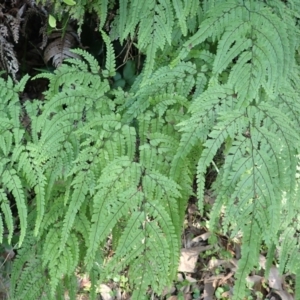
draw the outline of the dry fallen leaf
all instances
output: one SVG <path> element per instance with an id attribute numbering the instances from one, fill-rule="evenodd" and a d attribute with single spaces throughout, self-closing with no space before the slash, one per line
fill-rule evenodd
<path id="1" fill-rule="evenodd" d="M 169 294 L 171 294 L 175 292 L 176 290 L 177 289 L 173 286 L 171 287 L 166 287 L 162 293 L 161 297 L 162 295 L 163 297 Z"/>
<path id="2" fill-rule="evenodd" d="M 282 277 L 279 273 L 279 270 L 274 266 L 273 265 L 270 269 L 269 276 L 269 287 L 274 289 L 277 290 L 281 291 L 282 289 Z"/>
<path id="3" fill-rule="evenodd" d="M 209 270 L 212 270 L 222 265 L 227 261 L 225 260 L 215 259 L 214 257 L 214 259 L 210 259 L 209 263 L 208 261 L 208 266 Z"/>
<path id="4" fill-rule="evenodd" d="M 264 256 L 260 255 L 259 260 L 259 264 L 262 269 L 265 269 L 266 259 Z"/>
<path id="5" fill-rule="evenodd" d="M 188 282 L 192 283 L 196 283 L 197 281 L 198 280 L 190 276 L 186 276 L 185 278 Z"/>
<path id="6" fill-rule="evenodd" d="M 80 57 L 76 54 L 70 51 L 72 47 L 74 47 L 75 46 L 77 41 L 75 36 L 77 35 L 74 32 L 70 31 L 71 32 L 66 32 L 63 36 L 61 32 L 54 32 L 50 35 L 49 39 L 53 39 L 52 40 L 47 46 L 44 52 L 44 59 L 46 64 L 51 58 L 53 66 L 58 67 L 62 64 L 63 60 L 67 58 L 78 58 Z"/>
<path id="7" fill-rule="evenodd" d="M 208 263 L 208 268 L 209 270 L 213 270 L 218 267 L 221 266 L 225 269 L 229 269 L 233 271 L 234 273 L 236 270 L 236 263 L 234 259 L 226 260 L 219 259 L 213 258 L 215 259 L 211 259 Z"/>
<path id="8" fill-rule="evenodd" d="M 205 282 L 204 286 L 203 299 L 206 300 L 214 300 L 214 294 L 215 290 L 213 286 L 213 282 Z"/>
<path id="9" fill-rule="evenodd" d="M 100 288 L 99 286 L 101 296 L 103 300 L 112 300 L 115 298 L 112 295 L 112 290 L 108 286 L 104 284 L 100 284 Z"/>
<path id="10" fill-rule="evenodd" d="M 200 243 L 207 240 L 210 237 L 211 233 L 207 232 L 205 233 L 204 233 L 200 235 L 193 238 L 190 243 L 192 245 L 190 246 L 195 246 Z"/>
<path id="11" fill-rule="evenodd" d="M 247 282 L 251 284 L 250 288 L 256 292 L 261 292 L 261 294 L 264 290 L 263 285 L 264 278 L 262 276 L 256 275 L 251 275 L 253 276 L 249 276 L 246 278 Z M 258 300 L 262 299 L 260 298 L 256 299 Z"/>
<path id="12" fill-rule="evenodd" d="M 190 293 L 186 293 L 185 295 L 184 293 L 184 300 L 192 300 L 192 297 Z"/>
<path id="13" fill-rule="evenodd" d="M 213 247 L 210 245 L 206 246 L 200 246 L 186 249 L 186 248 L 181 249 L 180 263 L 179 264 L 178 270 L 179 272 L 183 272 L 194 273 L 195 271 L 195 269 L 198 258 L 199 253 L 210 249 Z"/>
<path id="14" fill-rule="evenodd" d="M 280 296 L 281 300 L 294 300 L 294 297 L 289 294 L 285 291 L 281 290 L 282 291 L 275 291 L 273 292 Z"/>
<path id="15" fill-rule="evenodd" d="M 167 300 L 178 300 L 177 296 L 169 296 L 171 297 L 167 298 Z"/>

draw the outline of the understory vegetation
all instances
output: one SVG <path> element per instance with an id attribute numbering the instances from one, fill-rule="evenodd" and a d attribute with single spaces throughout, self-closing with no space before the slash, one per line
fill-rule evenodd
<path id="1" fill-rule="evenodd" d="M 0 244 L 16 252 L 16 257 L 12 259 L 6 299 L 64 299 L 67 290 L 69 299 L 76 299 L 79 272 L 88 274 L 90 282 L 89 299 L 98 299 L 98 284 L 125 272 L 132 300 L 150 299 L 151 295 L 161 295 L 165 288 L 172 286 L 177 275 L 185 216 L 189 201 L 195 201 L 202 216 L 207 216 L 206 228 L 211 234 L 210 244 L 214 243 L 216 235 L 222 234 L 241 243 L 232 300 L 249 299 L 247 276 L 259 267 L 261 250 L 266 254 L 264 277 L 268 277 L 272 264 L 277 264 L 280 273 L 293 276 L 295 300 L 300 298 L 299 219 L 299 152 L 300 148 L 299 29 L 300 1 L 212 0 L 132 0 L 122 1 L 93 0 L 33 1 L 10 1 L 0 6 L 0 66 L 3 71 L 0 83 Z M 209 208 L 204 200 L 208 192 L 214 199 Z"/>

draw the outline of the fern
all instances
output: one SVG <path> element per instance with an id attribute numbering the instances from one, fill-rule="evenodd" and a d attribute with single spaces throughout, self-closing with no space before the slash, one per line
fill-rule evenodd
<path id="1" fill-rule="evenodd" d="M 171 162 L 180 138 L 175 128 L 175 124 L 184 117 L 184 113 L 189 105 L 186 96 L 194 82 L 195 69 L 192 65 L 183 63 L 168 74 L 167 70 L 160 70 L 156 81 L 152 80 L 152 88 L 143 86 L 141 92 L 145 99 L 153 94 L 152 90 L 165 89 L 165 94 L 150 98 L 147 106 L 137 115 L 131 113 L 121 116 L 127 104 L 127 100 L 122 93 L 110 92 L 105 70 L 100 72 L 95 60 L 84 51 L 74 51 L 83 57 L 86 62 L 75 59 L 66 60 L 62 66 L 52 74 L 40 74 L 37 78 L 46 77 L 49 81 L 49 87 L 44 96 L 49 100 L 42 103 L 35 101 L 26 105 L 26 110 L 31 120 L 31 130 L 20 157 L 20 163 L 18 171 L 25 174 L 25 178 L 35 195 L 36 208 L 32 207 L 32 221 L 29 230 L 35 232 L 31 244 L 43 242 L 35 254 L 42 262 L 41 273 L 48 271 L 45 280 L 50 282 L 45 293 L 50 293 L 50 299 L 60 294 L 62 276 L 67 284 L 72 282 L 80 257 L 84 257 L 85 266 L 91 274 L 100 273 L 103 280 L 112 272 L 117 272 L 129 266 L 131 284 L 139 291 L 132 296 L 138 299 L 147 291 L 149 284 L 158 293 L 171 284 L 176 272 L 179 255 L 181 228 L 184 216 L 184 208 L 191 192 L 190 187 L 181 193 L 182 189 L 191 185 L 193 179 L 191 173 L 187 172 L 181 186 L 169 177 Z M 115 257 L 106 263 L 100 248 L 112 232 L 115 243 Z M 21 273 L 18 277 L 22 282 L 14 284 L 12 293 L 16 295 L 24 288 L 23 298 L 33 294 L 22 286 L 38 280 Z M 170 82 L 187 73 L 190 77 L 185 86 L 175 83 L 171 89 Z M 20 254 L 16 261 L 16 271 L 29 259 Z M 121 223 L 125 231 L 118 237 L 117 229 Z M 149 276 L 140 276 L 144 273 L 150 269 Z M 164 280 L 156 280 L 164 272 Z M 191 167 L 191 163 L 186 157 L 186 164 Z M 6 181 L 10 177 L 5 173 Z M 47 288 L 39 285 L 40 289 Z M 128 249 L 135 249 L 132 253 Z"/>
<path id="2" fill-rule="evenodd" d="M 106 65 L 105 67 L 108 72 L 108 77 L 116 76 L 115 75 L 116 73 L 115 68 L 116 70 L 116 65 L 114 51 L 113 47 L 108 36 L 102 30 L 102 37 L 106 45 L 107 49 Z"/>
<path id="3" fill-rule="evenodd" d="M 80 35 L 85 13 L 90 12 L 95 12 L 99 20 L 99 31 L 107 29 L 109 23 L 108 18 L 111 9 L 118 7 L 117 14 L 112 22 L 113 26 L 110 35 L 113 41 L 116 37 L 121 42 L 128 39 L 134 40 L 137 36 L 137 46 L 139 50 L 146 54 L 146 62 L 144 72 L 146 77 L 150 76 L 156 65 L 157 54 L 173 43 L 173 39 L 172 35 L 176 27 L 175 24 L 179 24 L 180 35 L 186 36 L 188 32 L 188 22 L 187 17 L 190 16 L 195 19 L 201 12 L 198 8 L 199 6 L 197 1 L 170 0 L 162 0 L 158 1 L 148 0 L 142 2 L 138 0 L 115 1 L 92 0 L 88 4 L 81 1 L 72 6 L 66 5 L 62 2 L 58 1 L 54 1 L 52 5 L 57 18 L 61 20 L 61 12 L 67 12 L 75 20 L 77 20 L 79 26 L 78 31 Z M 108 45 L 108 39 L 104 37 L 106 45 Z M 114 54 L 110 48 L 109 55 Z M 38 2 L 46 3 L 46 0 L 42 0 Z M 108 72 L 111 69 L 107 68 Z"/>
<path id="4" fill-rule="evenodd" d="M 268 266 L 273 259 L 278 259 L 281 272 L 291 271 L 299 278 L 299 264 L 297 260 L 299 249 L 298 232 L 299 162 L 299 58 L 297 52 L 299 45 L 299 31 L 296 22 L 300 9 L 294 2 L 270 1 L 203 1 L 199 8 L 199 1 L 144 1 L 143 6 L 139 0 L 120 1 L 109 37 L 106 31 L 109 10 L 118 2 L 96 1 L 91 1 L 88 11 L 95 11 L 100 18 L 100 29 L 107 50 L 105 68 L 101 70 L 95 58 L 83 50 L 74 50 L 76 57 L 65 59 L 62 65 L 52 73 L 44 73 L 34 77 L 47 79 L 49 84 L 44 101 L 33 100 L 21 105 L 17 93 L 23 90 L 28 77 L 14 85 L 11 79 L 0 81 L 0 156 L 1 185 L 0 190 L 0 228 L 1 238 L 7 235 L 9 242 L 16 233 L 21 247 L 14 263 L 11 285 L 12 299 L 37 299 L 44 296 L 48 299 L 58 299 L 68 289 L 74 289 L 75 273 L 82 270 L 89 272 L 92 283 L 91 296 L 95 298 L 97 280 L 106 281 L 111 274 L 126 270 L 134 292 L 131 299 L 144 299 L 149 286 L 158 295 L 166 286 L 171 285 L 177 271 L 182 227 L 187 201 L 193 193 L 193 184 L 196 176 L 198 205 L 202 212 L 206 173 L 218 153 L 222 154 L 222 164 L 213 187 L 216 199 L 210 214 L 210 230 L 216 231 L 222 211 L 222 230 L 232 236 L 242 233 L 242 257 L 239 261 L 233 299 L 246 298 L 246 277 L 258 264 L 259 253 L 262 243 L 268 248 Z M 112 40 L 117 37 L 121 43 L 130 37 L 147 57 L 142 71 L 127 91 L 113 89 L 110 80 L 116 69 L 116 60 Z M 54 10 L 65 9 L 82 23 L 83 14 L 87 9 L 81 1 L 75 6 L 66 8 L 63 3 L 55 3 Z M 20 230 L 18 234 L 11 206 L 16 204 Z M 106 251 L 108 237 L 112 239 L 113 257 L 108 257 Z M 27 129 L 21 120 L 29 117 L 30 125 Z"/>
<path id="5" fill-rule="evenodd" d="M 287 26 L 281 14 L 275 15 L 273 10 L 283 8 L 276 0 L 271 7 L 259 1 L 227 1 L 207 8 L 206 17 L 197 32 L 187 40 L 174 64 L 188 56 L 189 52 L 209 38 L 218 41 L 212 69 L 212 75 L 206 91 L 195 98 L 190 108 L 191 118 L 180 125 L 183 134 L 178 153 L 173 162 L 173 175 L 177 174 L 181 158 L 186 156 L 198 140 L 202 142 L 204 147 L 199 160 L 197 170 L 198 196 L 202 210 L 206 169 L 212 163 L 217 151 L 225 146 L 225 162 L 215 184 L 217 196 L 211 215 L 211 229 L 216 228 L 221 209 L 226 209 L 223 224 L 225 233 L 229 228 L 235 232 L 239 229 L 243 234 L 242 256 L 236 276 L 237 281 L 234 291 L 234 299 L 242 299 L 246 296 L 245 279 L 248 274 L 257 264 L 260 245 L 263 241 L 271 249 L 274 244 L 278 246 L 278 235 L 281 229 L 280 219 L 286 207 L 283 201 L 284 194 L 288 203 L 292 204 L 297 184 L 294 180 L 297 162 L 296 156 L 299 148 L 299 136 L 296 129 L 299 121 L 297 100 L 290 101 L 289 92 L 293 84 L 291 79 L 298 71 L 295 65 L 294 52 L 298 33 L 298 28 Z M 278 259 L 284 265 L 287 258 L 286 249 Z M 288 12 L 284 17 L 289 18 L 292 12 Z"/>

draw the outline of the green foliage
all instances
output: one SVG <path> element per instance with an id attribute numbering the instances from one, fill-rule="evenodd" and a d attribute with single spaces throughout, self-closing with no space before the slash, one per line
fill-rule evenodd
<path id="1" fill-rule="evenodd" d="M 234 236 L 239 230 L 243 235 L 242 257 L 236 275 L 237 280 L 234 292 L 234 299 L 243 299 L 246 294 L 246 276 L 258 263 L 258 257 L 261 243 L 265 243 L 274 252 L 274 245 L 282 249 L 279 258 L 283 272 L 286 259 L 298 250 L 298 243 L 294 233 L 290 231 L 300 208 L 295 203 L 298 196 L 298 183 L 296 179 L 299 148 L 299 109 L 298 90 L 296 83 L 299 72 L 294 53 L 298 46 L 299 31 L 289 9 L 283 16 L 274 12 L 283 8 L 281 1 L 272 1 L 272 8 L 260 1 L 227 1 L 215 5 L 208 12 L 198 31 L 186 41 L 178 57 L 172 64 L 188 57 L 191 48 L 200 46 L 207 40 L 218 40 L 207 89 L 194 100 L 190 107 L 191 119 L 180 123 L 180 128 L 183 133 L 181 145 L 173 163 L 178 168 L 180 161 L 197 142 L 202 142 L 204 147 L 197 166 L 197 178 L 199 205 L 202 211 L 206 169 L 212 162 L 218 150 L 223 149 L 224 163 L 214 186 L 217 197 L 211 214 L 210 225 L 212 230 L 216 228 L 221 210 L 225 212 L 223 221 L 224 231 L 230 230 Z M 296 273 L 298 267 L 288 266 Z M 288 228 L 288 232 L 283 232 L 281 228 Z M 294 242 L 290 243 L 293 236 Z"/>
<path id="2" fill-rule="evenodd" d="M 184 38 L 191 29 L 191 25 L 188 21 L 195 25 L 196 18 L 201 16 L 202 12 L 197 1 L 169 0 L 162 0 L 158 1 L 150 0 L 143 1 L 137 0 L 119 0 L 121 1 L 94 0 L 88 1 L 78 0 L 75 5 L 68 5 L 60 1 L 52 1 L 53 9 L 58 19 L 63 17 L 64 13 L 68 13 L 72 18 L 78 22 L 79 28 L 78 30 L 80 34 L 83 23 L 85 13 L 96 13 L 99 20 L 99 29 L 100 31 L 111 27 L 110 36 L 112 40 L 118 39 L 122 43 L 128 39 L 137 40 L 136 46 L 142 53 L 146 54 L 146 62 L 144 70 L 144 78 L 146 79 L 157 65 L 157 55 L 161 55 L 167 47 L 174 45 L 175 40 L 173 34 L 177 33 L 176 41 L 179 41 Z M 108 17 L 111 10 L 111 15 L 116 15 L 112 22 Z M 103 37 L 107 46 L 107 40 L 104 33 Z M 110 49 L 108 55 L 113 54 L 113 49 Z M 45 0 L 38 0 L 44 4 L 48 2 Z M 175 55 L 168 51 L 168 55 Z"/>
<path id="3" fill-rule="evenodd" d="M 152 80 L 152 85 L 138 88 L 140 94 L 132 92 L 127 93 L 110 88 L 106 70 L 100 70 L 95 59 L 82 50 L 75 50 L 84 60 L 70 59 L 53 73 L 40 74 L 37 78 L 46 77 L 50 83 L 43 102 L 38 101 L 26 102 L 24 114 L 31 120 L 31 126 L 20 146 L 18 168 L 13 174 L 16 178 L 24 173 L 23 184 L 13 189 L 6 172 L 3 180 L 18 201 L 17 192 L 23 188 L 23 193 L 33 190 L 35 205 L 29 205 L 31 216 L 27 233 L 34 233 L 23 247 L 14 265 L 14 277 L 11 296 L 15 299 L 29 299 L 38 293 L 42 294 L 46 278 L 50 278 L 49 292 L 52 298 L 57 298 L 63 278 L 67 288 L 74 276 L 77 266 L 84 262 L 87 271 L 101 274 L 100 279 L 105 279 L 109 274 L 116 273 L 129 266 L 129 281 L 134 288 L 133 299 L 141 299 L 150 285 L 158 294 L 166 286 L 171 284 L 176 274 L 180 248 L 181 226 L 184 216 L 184 209 L 191 191 L 192 176 L 187 169 L 181 185 L 169 177 L 171 162 L 178 146 L 180 136 L 174 125 L 184 119 L 188 102 L 183 96 L 173 94 L 181 93 L 182 85 L 170 84 L 180 73 L 196 72 L 189 63 L 183 63 L 172 71 L 168 81 L 163 82 L 159 77 Z M 109 262 L 105 261 L 105 252 L 100 250 L 111 233 L 115 246 L 115 255 Z M 135 103 L 144 100 L 144 105 L 137 114 L 130 111 Z M 32 270 L 39 263 L 39 274 L 32 274 Z M 151 89 L 160 89 L 163 94 L 155 95 Z M 29 282 L 36 283 L 36 291 L 31 290 Z M 7 228 L 12 228 L 10 215 Z M 24 233 L 27 227 L 20 223 Z M 123 228 L 120 236 L 119 225 Z M 187 157 L 186 164 L 191 165 Z M 35 247 L 35 252 L 30 251 Z"/>
<path id="4" fill-rule="evenodd" d="M 239 262 L 233 299 L 243 299 L 246 295 L 246 276 L 257 266 L 261 243 L 269 249 L 267 272 L 277 248 L 281 272 L 288 270 L 300 277 L 298 232 L 299 204 L 299 139 L 300 109 L 298 81 L 299 75 L 298 57 L 299 35 L 296 19 L 300 10 L 291 1 L 286 4 L 280 1 L 203 1 L 201 8 L 198 1 L 164 0 L 158 1 L 144 0 L 120 1 L 118 11 L 112 23 L 111 37 L 123 41 L 129 37 L 136 40 L 137 47 L 147 55 L 142 73 L 135 77 L 135 66 L 128 61 L 122 74 L 128 85 L 126 91 L 115 85 L 122 76 L 117 74 L 114 48 L 107 33 L 101 31 L 107 49 L 105 69 L 101 70 L 95 58 L 83 50 L 74 50 L 83 59 L 68 59 L 53 73 L 40 74 L 35 78 L 46 78 L 50 82 L 43 101 L 33 100 L 21 105 L 18 96 L 28 78 L 24 77 L 19 84 L 13 85 L 11 80 L 0 80 L 1 121 L 0 150 L 1 183 L 0 192 L 1 200 L 0 237 L 6 234 L 9 242 L 17 225 L 11 207 L 16 205 L 20 230 L 18 256 L 14 263 L 11 281 L 11 299 L 59 299 L 67 288 L 74 293 L 76 278 L 75 273 L 81 268 L 89 272 L 92 283 L 91 296 L 95 298 L 95 285 L 98 279 L 103 280 L 126 269 L 133 292 L 132 299 L 143 299 L 150 285 L 156 294 L 172 283 L 177 271 L 182 228 L 187 200 L 193 193 L 193 182 L 196 175 L 199 206 L 202 211 L 206 169 L 213 163 L 217 153 L 222 153 L 224 161 L 213 187 L 217 197 L 210 216 L 210 229 L 216 231 L 222 211 L 222 229 L 232 235 L 243 234 L 242 257 Z M 97 12 L 102 30 L 106 22 L 108 12 L 116 4 L 98 0 L 89 2 L 89 9 Z M 87 9 L 81 0 L 75 6 L 55 3 L 55 10 L 66 9 L 80 22 Z M 115 254 L 109 259 L 105 249 L 109 237 Z"/>

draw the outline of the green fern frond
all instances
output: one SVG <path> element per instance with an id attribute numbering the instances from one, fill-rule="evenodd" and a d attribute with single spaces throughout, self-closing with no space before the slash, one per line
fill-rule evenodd
<path id="1" fill-rule="evenodd" d="M 175 233 L 170 219 L 162 207 L 160 207 L 159 202 L 155 202 L 146 204 L 143 211 L 132 213 L 131 217 L 119 241 L 115 256 L 105 267 L 103 276 L 109 272 L 117 272 L 122 269 L 127 265 L 130 265 L 129 274 L 131 283 L 138 292 L 132 295 L 133 299 L 139 299 L 146 291 L 150 283 L 154 291 L 161 292 L 164 287 L 171 284 L 174 273 L 176 273 L 176 266 L 179 258 L 178 247 L 177 243 L 174 244 L 177 238 L 173 237 Z M 156 279 L 159 273 L 165 274 L 164 278 L 157 282 Z M 165 238 L 170 236 L 170 240 Z M 148 218 L 152 218 L 151 222 Z M 148 276 L 144 276 L 145 272 Z"/>
<path id="2" fill-rule="evenodd" d="M 106 77 L 111 77 L 115 76 L 116 72 L 116 63 L 115 58 L 114 49 L 110 40 L 109 36 L 106 35 L 104 31 L 101 31 L 102 37 L 105 43 L 106 47 L 106 61 L 105 66 L 107 73 L 108 71 L 108 76 Z"/>
<path id="3" fill-rule="evenodd" d="M 48 268 L 51 281 L 50 280 L 51 296 L 51 300 L 54 296 L 60 281 L 62 280 L 62 275 L 69 276 L 73 276 L 75 269 L 77 266 L 79 258 L 79 246 L 77 238 L 74 234 L 69 234 L 68 239 L 62 252 L 59 248 L 60 244 L 61 236 L 59 228 L 53 227 L 48 233 L 45 240 L 45 244 L 43 246 L 43 266 Z"/>
<path id="4" fill-rule="evenodd" d="M 188 35 L 187 34 L 186 16 L 184 10 L 184 5 L 181 0 L 175 0 L 171 1 L 173 2 L 174 9 L 179 22 L 179 25 L 184 36 Z"/>
<path id="5" fill-rule="evenodd" d="M 29 79 L 30 78 L 28 74 L 24 75 L 18 83 L 14 85 L 14 90 L 16 93 L 20 92 L 24 90 L 25 86 Z"/>
<path id="6" fill-rule="evenodd" d="M 219 39 L 216 57 L 213 68 L 213 76 L 217 76 L 230 65 L 234 58 L 237 62 L 231 70 L 230 76 L 228 81 L 239 94 L 240 100 L 242 106 L 246 105 L 244 101 L 250 101 L 255 98 L 261 85 L 265 88 L 266 92 L 272 97 L 277 94 L 278 88 L 283 84 L 282 79 L 289 73 L 293 55 L 289 43 L 294 43 L 295 35 L 295 30 L 287 31 L 285 23 L 278 17 L 271 13 L 270 9 L 265 7 L 264 3 L 246 1 L 242 4 L 235 1 L 227 1 L 215 7 L 208 12 L 207 19 L 202 22 L 200 30 L 185 43 L 179 56 L 180 60 L 187 56 L 190 50 L 210 37 Z M 268 35 L 271 30 L 275 35 Z"/>
<path id="7" fill-rule="evenodd" d="M 81 49 L 71 49 L 72 52 L 81 56 L 85 59 L 93 75 L 94 74 L 98 74 L 100 69 L 99 65 L 96 59 L 89 53 L 88 52 Z M 86 68 L 86 63 L 82 61 L 80 62 L 85 64 L 81 65 L 80 64 L 80 69 L 85 70 Z M 71 60 L 69 61 L 73 64 L 77 60 Z"/>
<path id="8" fill-rule="evenodd" d="M 74 223 L 73 227 L 76 232 L 81 234 L 81 236 L 84 240 L 85 244 L 85 247 L 88 248 L 89 244 L 89 238 L 87 234 L 88 231 L 90 227 L 90 222 L 85 213 L 82 212 L 82 209 L 81 212 L 79 214 L 78 218 L 76 218 L 76 222 Z"/>
<path id="9" fill-rule="evenodd" d="M 108 0 L 102 0 L 100 1 L 99 1 L 98 5 L 94 5 L 94 7 L 93 7 L 97 13 L 98 16 L 100 20 L 99 28 L 101 29 L 105 24 L 107 16 L 108 8 Z"/>
<path id="10" fill-rule="evenodd" d="M 193 0 L 189 1 L 190 0 L 185 0 L 183 5 L 184 7 L 184 14 L 185 16 L 189 16 L 193 17 L 197 14 L 199 12 L 197 11 L 202 9 L 200 5 L 199 7 L 199 2 L 197 0 Z"/>
<path id="11" fill-rule="evenodd" d="M 87 172 L 82 172 L 77 176 L 75 177 L 71 184 L 73 191 L 72 196 L 71 194 L 71 199 L 68 204 L 69 206 L 64 218 L 63 225 L 61 233 L 60 252 L 64 251 L 65 245 L 67 241 L 74 223 L 75 217 L 85 199 L 88 192 L 89 188 L 87 177 L 89 176 Z"/>
<path id="12" fill-rule="evenodd" d="M 30 299 L 30 297 L 38 298 L 44 294 L 50 296 L 50 291 L 47 279 L 45 281 L 45 274 L 42 265 L 41 257 L 37 256 L 39 246 L 36 242 L 36 239 L 32 235 L 28 234 L 21 247 L 18 251 L 16 258 L 14 259 L 13 270 L 10 281 L 10 295 L 12 299 L 20 300 L 23 299 Z M 35 287 L 31 286 L 30 282 L 35 282 Z"/>
<path id="13" fill-rule="evenodd" d="M 17 207 L 20 220 L 20 228 L 21 230 L 19 242 L 19 246 L 21 246 L 26 234 L 27 224 L 27 205 L 22 184 L 22 182 L 15 169 L 11 168 L 11 169 L 4 170 L 2 174 L 2 182 L 4 186 L 8 189 L 8 191 L 12 193 L 16 201 L 16 205 Z"/>
<path id="14" fill-rule="evenodd" d="M 14 231 L 13 218 L 12 212 L 10 207 L 9 202 L 7 198 L 7 194 L 5 193 L 3 189 L 0 189 L 0 205 L 2 213 L 4 216 L 5 224 L 8 231 L 8 235 L 7 239 L 9 244 L 11 243 L 11 241 L 13 234 Z M 2 221 L 1 228 L 1 232 L 0 239 L 1 237 L 1 242 L 2 244 L 3 236 L 3 224 L 2 215 L 1 217 L 1 223 Z"/>
<path id="15" fill-rule="evenodd" d="M 250 272 L 258 264 L 259 258 L 259 254 L 261 239 L 260 241 L 259 237 L 261 233 L 258 223 L 253 216 L 252 219 L 247 222 L 242 229 L 244 233 L 243 237 L 242 258 L 238 263 L 238 269 L 235 275 L 237 281 L 235 285 L 234 293 L 233 298 L 235 300 L 239 300 L 244 299 L 247 293 L 246 282 L 246 278 Z"/>
<path id="16" fill-rule="evenodd" d="M 144 3 L 144 14 L 140 21 L 138 33 L 138 46 L 142 51 L 146 51 L 147 59 L 144 72 L 144 77 L 148 78 L 154 68 L 156 54 L 158 49 L 164 49 L 166 42 L 171 43 L 171 35 L 173 27 L 174 19 L 171 13 L 172 9 L 169 0 L 165 0 L 158 3 L 151 1 L 147 1 L 147 3 Z M 151 37 L 149 40 L 149 36 Z"/>
<path id="17" fill-rule="evenodd" d="M 66 212 L 66 208 L 64 205 L 64 199 L 62 196 L 58 197 L 56 197 L 52 193 L 52 196 L 56 198 L 55 199 L 54 203 L 52 203 L 47 208 L 47 212 L 44 217 L 43 220 L 40 230 L 41 233 L 44 233 L 50 226 L 55 224 L 57 222 L 62 219 L 62 218 Z"/>
<path id="18" fill-rule="evenodd" d="M 94 198 L 92 221 L 92 225 L 90 233 L 90 245 L 87 252 L 86 261 L 89 270 L 91 269 L 97 248 L 100 243 L 113 228 L 119 219 L 130 210 L 130 207 L 136 207 L 141 200 L 137 189 L 141 173 L 141 169 L 139 165 L 131 162 L 127 157 L 121 157 L 115 160 L 105 168 L 103 170 L 103 175 L 99 178 L 98 191 Z M 110 173 L 110 177 L 106 175 Z"/>

